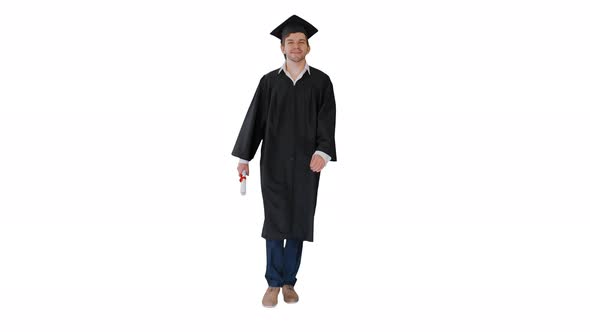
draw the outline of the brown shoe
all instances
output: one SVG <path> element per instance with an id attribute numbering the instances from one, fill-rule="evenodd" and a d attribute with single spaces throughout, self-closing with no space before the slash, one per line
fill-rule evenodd
<path id="1" fill-rule="evenodd" d="M 295 292 L 294 287 L 293 285 L 285 285 L 282 287 L 283 297 L 285 302 L 288 303 L 294 303 L 298 302 L 299 298 L 297 293 Z"/>
<path id="2" fill-rule="evenodd" d="M 278 302 L 278 296 L 280 289 L 279 287 L 268 287 L 266 291 L 262 300 L 262 304 L 263 306 L 268 308 L 272 308 L 276 306 Z"/>

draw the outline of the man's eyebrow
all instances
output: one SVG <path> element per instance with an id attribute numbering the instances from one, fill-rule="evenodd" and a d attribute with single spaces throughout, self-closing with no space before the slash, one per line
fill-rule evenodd
<path id="1" fill-rule="evenodd" d="M 290 38 L 285 39 L 288 41 L 294 41 L 294 39 Z M 300 39 L 297 40 L 299 41 L 305 41 L 305 39 L 304 38 L 300 38 Z"/>

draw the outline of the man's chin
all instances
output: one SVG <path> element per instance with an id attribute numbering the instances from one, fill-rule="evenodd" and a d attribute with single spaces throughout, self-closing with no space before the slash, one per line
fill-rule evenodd
<path id="1" fill-rule="evenodd" d="M 301 56 L 297 57 L 294 57 L 288 56 L 288 59 L 293 62 L 299 62 L 305 59 L 305 58 Z"/>

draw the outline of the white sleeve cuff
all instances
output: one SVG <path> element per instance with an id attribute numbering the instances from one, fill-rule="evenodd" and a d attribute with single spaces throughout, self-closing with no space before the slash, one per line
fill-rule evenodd
<path id="1" fill-rule="evenodd" d="M 314 152 L 314 154 L 318 154 L 319 155 L 325 160 L 326 164 L 327 166 L 327 164 L 331 159 L 331 157 L 327 154 L 324 152 L 318 150 Z"/>
<path id="2" fill-rule="evenodd" d="M 248 160 L 240 159 L 239 158 L 239 163 L 242 164 L 249 164 L 249 161 Z"/>

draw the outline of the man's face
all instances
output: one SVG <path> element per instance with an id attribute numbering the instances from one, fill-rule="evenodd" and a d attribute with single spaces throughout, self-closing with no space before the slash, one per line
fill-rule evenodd
<path id="1" fill-rule="evenodd" d="M 310 52 L 310 48 L 307 44 L 305 33 L 297 32 L 288 35 L 285 39 L 284 45 L 281 45 L 281 51 L 286 55 L 288 59 L 294 62 L 298 62 L 304 60 L 306 55 Z"/>

